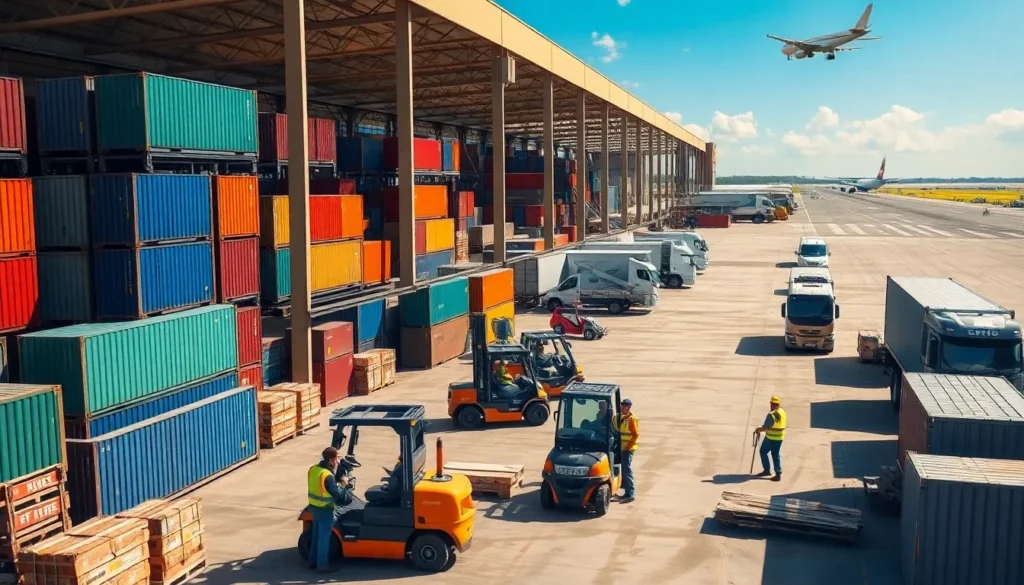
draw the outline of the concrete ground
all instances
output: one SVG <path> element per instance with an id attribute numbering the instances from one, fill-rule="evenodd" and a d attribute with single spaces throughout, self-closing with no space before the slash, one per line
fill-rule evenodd
<path id="1" fill-rule="evenodd" d="M 656 312 L 615 317 L 596 314 L 613 332 L 596 342 L 575 341 L 573 349 L 589 380 L 619 383 L 641 421 L 640 449 L 637 456 L 638 498 L 633 504 L 615 504 L 606 518 L 540 510 L 537 491 L 542 463 L 553 439 L 553 421 L 541 428 L 512 425 L 471 432 L 452 430 L 445 408 L 447 383 L 471 377 L 469 362 L 457 359 L 431 371 L 400 373 L 397 385 L 352 402 L 423 403 L 433 424 L 430 439 L 442 436 L 448 461 L 525 464 L 528 485 L 516 498 L 503 502 L 480 497 L 473 546 L 447 574 L 423 575 L 400 563 L 354 561 L 327 577 L 309 572 L 294 550 L 299 528 L 296 518 L 305 501 L 305 472 L 330 440 L 327 428 L 263 452 L 260 459 L 203 488 L 211 566 L 203 579 L 211 584 L 252 583 L 372 582 L 585 584 L 648 583 L 801 585 L 900 584 L 898 520 L 876 512 L 865 498 L 859 478 L 894 460 L 896 425 L 880 366 L 858 364 L 854 349 L 858 329 L 881 328 L 886 274 L 953 276 L 1005 306 L 1024 308 L 1024 239 L 999 232 L 1024 232 L 1024 215 L 1003 217 L 995 228 L 981 222 L 980 210 L 936 203 L 804 189 L 804 206 L 790 220 L 762 226 L 740 224 L 726 230 L 704 230 L 712 251 L 712 264 L 692 290 L 664 290 Z M 833 251 L 832 268 L 842 312 L 837 349 L 833 355 L 785 354 L 779 307 L 798 237 L 816 233 L 826 237 Z M 722 490 L 798 497 L 856 507 L 864 511 L 864 529 L 856 546 L 724 527 L 711 518 Z M 781 484 L 750 478 L 751 432 L 763 419 L 771 394 L 781 395 L 790 421 L 783 452 L 784 478 Z M 358 448 L 360 491 L 377 482 L 397 456 L 397 443 L 387 430 L 364 434 Z M 547 328 L 546 314 L 517 314 L 517 331 Z M 908 234 L 871 229 L 887 223 Z M 911 224 L 922 233 L 894 226 Z"/>

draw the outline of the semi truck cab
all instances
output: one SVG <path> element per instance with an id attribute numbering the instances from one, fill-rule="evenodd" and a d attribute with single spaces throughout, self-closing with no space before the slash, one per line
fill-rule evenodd
<path id="1" fill-rule="evenodd" d="M 781 307 L 781 315 L 785 319 L 784 342 L 787 350 L 802 349 L 821 350 L 830 353 L 834 350 L 835 345 L 834 324 L 840 313 L 839 305 L 835 302 L 834 290 L 830 284 L 821 283 L 793 282 L 790 286 L 786 301 Z"/>
<path id="2" fill-rule="evenodd" d="M 997 376 L 1005 377 L 1020 390 L 1024 390 L 1024 375 L 1022 371 L 1022 326 L 1005 314 L 978 314 L 938 311 L 926 313 L 924 333 L 921 346 L 921 359 L 925 372 Z"/>

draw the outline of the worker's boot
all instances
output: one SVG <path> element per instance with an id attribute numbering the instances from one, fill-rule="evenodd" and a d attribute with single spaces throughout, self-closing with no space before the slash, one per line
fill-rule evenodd
<path id="1" fill-rule="evenodd" d="M 771 472 L 766 470 L 761 471 L 763 472 L 758 473 L 755 477 L 767 477 L 771 476 Z"/>
<path id="2" fill-rule="evenodd" d="M 777 482 L 781 481 L 782 477 L 780 472 L 779 474 L 774 475 L 771 479 L 771 481 Z"/>

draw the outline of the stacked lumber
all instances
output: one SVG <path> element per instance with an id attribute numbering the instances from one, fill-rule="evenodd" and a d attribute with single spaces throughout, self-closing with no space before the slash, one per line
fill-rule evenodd
<path id="1" fill-rule="evenodd" d="M 25 549 L 20 553 L 19 564 L 26 585 L 126 585 L 148 584 L 150 575 L 149 552 L 149 531 L 146 521 L 111 517 L 100 517 L 89 521 L 66 532 Z"/>
<path id="2" fill-rule="evenodd" d="M 394 349 L 383 348 L 370 350 L 366 352 L 358 353 L 353 356 L 355 395 L 366 395 L 382 388 L 395 382 L 396 364 L 396 354 Z"/>
<path id="3" fill-rule="evenodd" d="M 19 572 L 18 559 L 21 550 L 63 532 L 72 526 L 68 515 L 69 501 L 65 485 L 65 473 L 62 464 L 44 469 L 25 477 L 0 485 L 0 583 L 17 581 L 14 573 Z"/>
<path id="4" fill-rule="evenodd" d="M 257 394 L 257 407 L 259 418 L 259 427 L 260 447 L 265 448 L 273 448 L 283 441 L 294 437 L 299 431 L 297 424 L 297 402 L 295 393 L 265 390 Z"/>
<path id="5" fill-rule="evenodd" d="M 141 520 L 147 523 L 149 534 L 148 546 L 151 581 L 155 583 L 180 583 L 188 580 L 206 568 L 207 556 L 203 538 L 204 530 L 201 498 L 189 496 L 175 500 L 150 500 L 132 509 L 119 513 L 116 517 Z"/>
<path id="6" fill-rule="evenodd" d="M 474 494 L 483 493 L 496 495 L 501 499 L 509 499 L 517 494 L 523 485 L 525 470 L 524 465 L 509 465 L 478 463 L 453 462 L 444 464 L 444 473 L 465 475 L 470 481 Z"/>
<path id="7" fill-rule="evenodd" d="M 319 417 L 321 410 L 321 396 L 320 385 L 316 383 L 301 383 L 287 382 L 274 385 L 269 390 L 277 392 L 286 392 L 294 394 L 296 398 L 297 418 L 296 424 L 299 432 L 304 432 L 320 425 Z"/>
<path id="8" fill-rule="evenodd" d="M 467 231 L 455 231 L 455 262 L 458 264 L 469 262 L 469 237 Z"/>
<path id="9" fill-rule="evenodd" d="M 727 525 L 780 531 L 852 542 L 857 539 L 861 526 L 861 512 L 856 509 L 776 496 L 772 497 L 724 491 L 713 516 L 720 522 Z"/>

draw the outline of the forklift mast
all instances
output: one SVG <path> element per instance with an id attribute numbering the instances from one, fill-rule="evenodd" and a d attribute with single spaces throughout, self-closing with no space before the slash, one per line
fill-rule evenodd
<path id="1" fill-rule="evenodd" d="M 492 364 L 489 358 L 487 339 L 487 321 L 485 313 L 470 313 L 470 332 L 472 348 L 473 368 L 473 378 L 474 388 L 480 391 L 485 390 L 491 375 Z M 496 337 L 496 343 L 514 344 L 512 322 L 508 319 L 495 319 L 492 324 Z"/>

